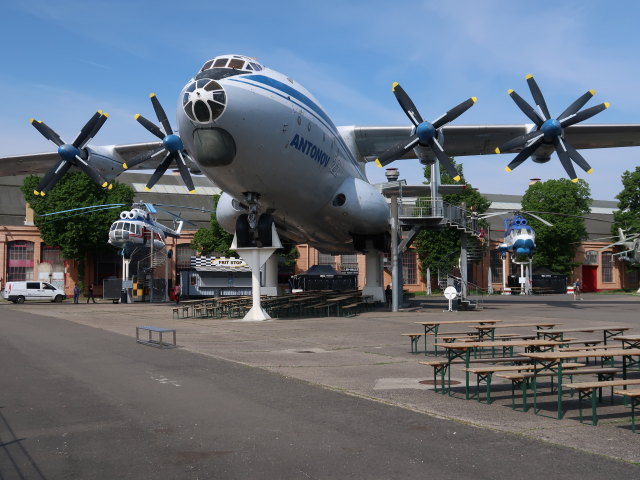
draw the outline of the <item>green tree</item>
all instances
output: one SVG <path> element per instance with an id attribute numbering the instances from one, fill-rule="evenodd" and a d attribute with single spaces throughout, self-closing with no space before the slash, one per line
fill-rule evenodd
<path id="1" fill-rule="evenodd" d="M 618 210 L 614 212 L 614 224 L 612 230 L 613 235 L 618 235 L 617 229 L 621 228 L 627 231 L 635 233 L 640 233 L 640 167 L 636 167 L 635 171 L 625 171 L 622 176 L 623 189 L 616 197 L 618 200 Z"/>
<path id="2" fill-rule="evenodd" d="M 578 265 L 574 260 L 579 244 L 587 235 L 584 218 L 580 218 L 589 212 L 591 203 L 589 185 L 583 180 L 574 183 L 564 178 L 557 180 L 550 180 L 530 185 L 522 199 L 522 210 L 537 212 L 550 212 L 576 216 L 572 217 L 558 216 L 544 213 L 539 215 L 554 225 L 550 227 L 531 217 L 528 219 L 536 234 L 536 251 L 533 257 L 533 266 L 544 266 L 558 273 L 570 275 L 574 267 Z"/>
<path id="3" fill-rule="evenodd" d="M 88 252 L 114 251 L 107 242 L 110 225 L 119 217 L 120 210 L 116 209 L 104 210 L 82 215 L 73 214 L 48 217 L 42 217 L 43 214 L 87 206 L 122 203 L 129 204 L 133 203 L 134 192 L 129 186 L 115 181 L 111 190 L 103 189 L 82 172 L 75 172 L 66 174 L 46 196 L 35 196 L 33 192 L 41 179 L 34 175 L 26 177 L 21 188 L 27 202 L 35 212 L 34 224 L 39 229 L 41 237 L 46 244 L 60 247 L 65 258 L 82 262 Z"/>
<path id="4" fill-rule="evenodd" d="M 413 244 L 419 256 L 422 271 L 426 272 L 428 267 L 433 271 L 439 268 L 447 270 L 458 264 L 461 245 L 459 230 L 450 228 L 442 230 L 421 230 Z M 453 205 L 465 205 L 466 210 L 474 210 L 480 214 L 486 212 L 491 203 L 469 184 L 464 178 L 462 165 L 454 161 L 454 165 L 462 178 L 461 182 L 455 182 L 443 169 L 440 173 L 441 184 L 463 184 L 468 187 L 459 194 L 452 194 L 442 195 L 443 201 Z M 425 176 L 429 181 L 432 174 L 428 165 L 425 169 Z M 419 199 L 418 202 L 428 202 L 428 199 Z"/>
<path id="5" fill-rule="evenodd" d="M 219 224 L 216 219 L 215 210 L 219 201 L 220 195 L 213 195 L 213 207 L 214 213 L 211 214 L 210 224 L 210 228 L 201 228 L 196 232 L 190 245 L 197 251 L 199 255 L 207 255 L 214 254 L 226 257 L 237 257 L 236 253 L 230 249 L 233 239 L 233 235 L 225 231 Z"/>

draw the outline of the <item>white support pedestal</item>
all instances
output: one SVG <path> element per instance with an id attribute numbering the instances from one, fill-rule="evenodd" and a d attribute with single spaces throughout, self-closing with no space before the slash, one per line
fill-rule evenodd
<path id="1" fill-rule="evenodd" d="M 383 271 L 382 254 L 373 248 L 370 248 L 365 254 L 365 265 L 366 273 L 365 286 L 363 290 L 363 295 L 371 295 L 374 302 L 385 302 L 385 298 L 383 280 Z"/>
<path id="2" fill-rule="evenodd" d="M 267 261 L 264 268 L 264 284 L 261 289 L 261 294 L 269 296 L 278 296 L 278 257 L 272 255 Z"/>
<path id="3" fill-rule="evenodd" d="M 237 247 L 237 239 L 235 236 L 230 249 L 237 252 L 244 261 L 250 266 L 252 273 L 252 307 L 242 320 L 244 321 L 264 321 L 271 318 L 261 306 L 261 295 L 260 272 L 262 267 L 277 249 L 282 248 L 282 246 L 274 225 L 272 225 L 272 247 Z"/>

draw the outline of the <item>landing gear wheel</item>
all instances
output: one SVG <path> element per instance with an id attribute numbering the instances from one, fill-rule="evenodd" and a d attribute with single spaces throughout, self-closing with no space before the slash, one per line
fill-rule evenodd
<path id="1" fill-rule="evenodd" d="M 249 225 L 248 214 L 241 214 L 236 221 L 236 227 L 235 229 L 237 242 L 237 246 L 240 248 L 255 247 L 255 243 L 253 237 L 251 229 Z"/>
<path id="2" fill-rule="evenodd" d="M 258 232 L 258 238 L 260 243 L 262 247 L 272 247 L 272 231 L 273 219 L 272 215 L 265 213 L 260 216 L 258 222 L 257 228 Z"/>

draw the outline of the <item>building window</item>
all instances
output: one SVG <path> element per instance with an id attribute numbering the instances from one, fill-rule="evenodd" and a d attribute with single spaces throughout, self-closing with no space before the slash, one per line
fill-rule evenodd
<path id="1" fill-rule="evenodd" d="M 601 256 L 602 262 L 602 282 L 604 283 L 613 282 L 613 257 L 612 252 L 602 252 Z"/>
<path id="2" fill-rule="evenodd" d="M 328 254 L 320 253 L 319 251 L 318 256 L 318 265 L 329 265 L 333 267 L 334 268 L 336 268 L 336 256 Z"/>
<path id="3" fill-rule="evenodd" d="M 58 247 L 54 247 L 42 244 L 41 249 L 41 262 L 48 263 L 54 266 L 63 266 L 62 250 Z"/>
<path id="4" fill-rule="evenodd" d="M 404 283 L 414 285 L 418 283 L 417 272 L 416 257 L 416 252 L 412 250 L 408 250 L 401 256 L 401 260 L 403 279 Z"/>
<path id="5" fill-rule="evenodd" d="M 7 274 L 7 281 L 18 281 L 33 280 L 34 252 L 34 243 L 27 241 L 13 241 L 8 243 Z"/>
<path id="6" fill-rule="evenodd" d="M 191 269 L 191 257 L 196 255 L 196 251 L 192 248 L 190 244 L 182 244 L 176 246 L 176 267 L 178 270 L 187 269 Z"/>
<path id="7" fill-rule="evenodd" d="M 491 250 L 490 255 L 490 265 L 492 276 L 494 282 L 502 280 L 503 272 L 503 260 L 501 255 L 498 250 Z"/>
<path id="8" fill-rule="evenodd" d="M 589 265 L 597 265 L 598 263 L 598 253 L 599 252 L 592 250 L 585 252 L 585 259 L 584 264 Z"/>
<path id="9" fill-rule="evenodd" d="M 341 255 L 340 264 L 340 271 L 346 273 L 351 273 L 358 274 L 358 262 L 356 254 L 351 254 L 349 255 Z"/>

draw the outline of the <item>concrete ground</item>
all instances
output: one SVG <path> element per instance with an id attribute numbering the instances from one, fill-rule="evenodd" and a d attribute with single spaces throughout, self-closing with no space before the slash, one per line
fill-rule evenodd
<path id="1" fill-rule="evenodd" d="M 445 312 L 445 299 L 421 297 L 412 300 L 411 308 L 395 314 L 385 311 L 373 311 L 349 318 L 290 318 L 258 323 L 227 319 L 172 319 L 172 305 L 115 305 L 110 302 L 74 305 L 68 301 L 62 304 L 41 303 L 7 304 L 0 305 L 0 318 L 7 320 L 23 315 L 53 317 L 135 339 L 135 325 L 151 325 L 177 329 L 177 340 L 181 350 L 257 368 L 353 397 L 372 400 L 417 414 L 448 421 L 449 430 L 477 427 L 476 431 L 503 432 L 508 438 L 541 441 L 547 446 L 576 449 L 576 455 L 593 454 L 640 464 L 640 435 L 630 431 L 630 410 L 621 405 L 598 405 L 600 424 L 596 427 L 578 421 L 577 399 L 565 401 L 567 412 L 563 420 L 555 420 L 555 397 L 547 394 L 542 398 L 540 414 L 512 410 L 510 385 L 494 380 L 493 403 L 489 405 L 472 400 L 465 400 L 459 387 L 453 397 L 437 394 L 427 382 L 433 378 L 431 369 L 417 362 L 434 358 L 409 353 L 409 340 L 399 334 L 423 331 L 415 322 L 433 319 L 500 319 L 506 322 L 532 322 L 540 319 L 557 321 L 567 328 L 606 325 L 631 326 L 631 333 L 640 333 L 640 297 L 628 295 L 607 295 L 585 294 L 583 301 L 574 301 L 566 295 L 489 297 L 480 312 Z M 452 373 L 452 379 L 464 383 L 464 373 L 457 366 Z M 576 338 L 593 338 L 601 333 L 577 333 Z M 162 354 L 169 358 L 177 350 L 164 350 Z M 533 329 L 523 328 L 517 333 L 530 333 Z M 134 344 L 137 349 L 157 349 Z M 563 478 L 574 478 L 568 470 Z M 589 405 L 585 405 L 585 414 L 590 415 Z M 639 376 L 634 371 L 629 377 Z"/>

